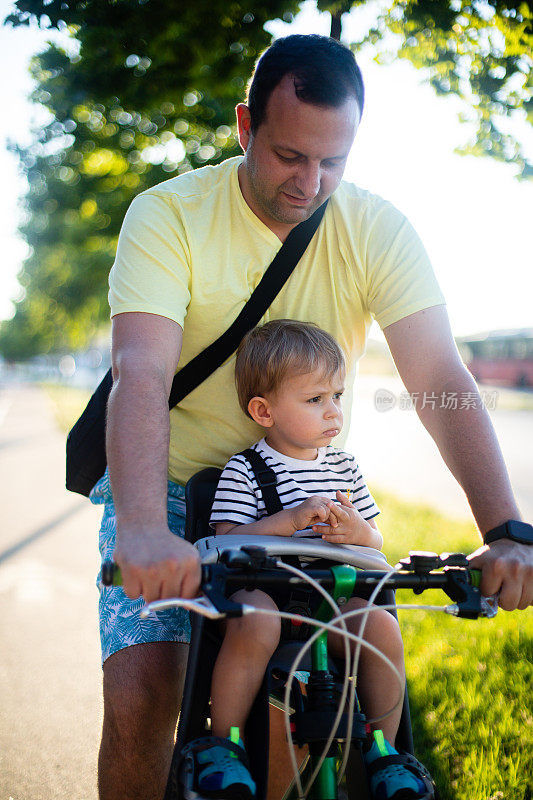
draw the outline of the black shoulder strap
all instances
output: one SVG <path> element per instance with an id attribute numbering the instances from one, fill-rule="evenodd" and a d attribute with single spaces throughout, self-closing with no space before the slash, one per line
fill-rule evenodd
<path id="1" fill-rule="evenodd" d="M 256 451 L 252 449 L 246 449 L 238 454 L 244 456 L 250 464 L 256 480 L 261 491 L 267 514 L 270 516 L 284 509 L 283 508 L 276 488 L 277 482 L 276 475 L 273 469 L 269 467 L 263 457 Z"/>
<path id="2" fill-rule="evenodd" d="M 256 326 L 283 286 L 303 254 L 320 223 L 327 205 L 328 200 L 318 208 L 309 219 L 293 228 L 246 304 L 230 327 L 214 342 L 196 356 L 175 374 L 169 398 L 169 408 L 172 408 L 197 387 L 231 356 L 246 333 Z"/>

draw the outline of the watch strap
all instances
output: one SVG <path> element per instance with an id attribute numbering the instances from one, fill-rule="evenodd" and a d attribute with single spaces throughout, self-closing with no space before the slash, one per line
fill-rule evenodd
<path id="1" fill-rule="evenodd" d="M 509 520 L 492 529 L 485 534 L 484 539 L 485 544 L 489 544 L 500 539 L 507 539 L 524 544 L 533 544 L 533 526 L 527 523 L 517 520 Z"/>

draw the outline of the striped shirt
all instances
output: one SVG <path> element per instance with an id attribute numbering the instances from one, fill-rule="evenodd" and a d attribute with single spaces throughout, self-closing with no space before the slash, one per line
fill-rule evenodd
<path id="1" fill-rule="evenodd" d="M 284 455 L 274 450 L 263 439 L 252 446 L 265 460 L 267 464 L 276 473 L 278 494 L 283 508 L 290 508 L 300 504 L 309 497 L 315 495 L 336 501 L 336 491 L 350 492 L 349 499 L 365 520 L 369 520 L 379 514 L 379 510 L 366 485 L 357 463 L 352 455 L 330 446 L 319 449 L 317 458 L 313 461 L 295 459 Z M 249 463 L 243 455 L 237 454 L 228 461 L 219 479 L 210 519 L 211 526 L 221 522 L 230 522 L 238 525 L 249 524 L 267 515 L 261 492 Z M 320 534 L 314 533 L 310 527 L 293 535 L 320 538 Z"/>

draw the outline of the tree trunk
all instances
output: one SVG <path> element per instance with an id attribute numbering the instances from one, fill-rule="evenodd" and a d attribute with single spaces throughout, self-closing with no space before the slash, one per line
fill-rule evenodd
<path id="1" fill-rule="evenodd" d="M 342 22 L 341 20 L 342 12 L 338 11 L 331 14 L 331 18 L 330 37 L 340 42 L 341 33 L 342 29 Z"/>

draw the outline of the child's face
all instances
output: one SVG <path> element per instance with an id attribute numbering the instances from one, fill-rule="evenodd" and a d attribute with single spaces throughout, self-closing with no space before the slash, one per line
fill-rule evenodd
<path id="1" fill-rule="evenodd" d="M 338 373 L 331 378 L 325 378 L 322 370 L 318 369 L 314 372 L 292 376 L 285 379 L 275 392 L 267 398 L 271 421 L 266 438 L 267 442 L 275 449 L 289 457 L 308 460 L 316 458 L 318 448 L 330 444 L 331 440 L 340 433 L 343 423 L 342 403 L 341 399 L 344 389 L 344 374 Z"/>

